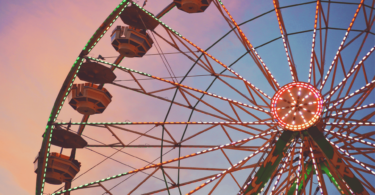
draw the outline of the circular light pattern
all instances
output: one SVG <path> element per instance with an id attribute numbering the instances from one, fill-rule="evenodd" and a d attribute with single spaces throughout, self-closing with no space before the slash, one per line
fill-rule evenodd
<path id="1" fill-rule="evenodd" d="M 285 129 L 295 131 L 299 131 L 304 130 L 310 127 L 316 123 L 321 116 L 322 112 L 322 107 L 323 101 L 320 92 L 310 84 L 302 82 L 294 82 L 288 84 L 284 86 L 276 93 L 272 99 L 271 110 L 273 116 L 273 120 L 278 123 L 278 125 Z"/>

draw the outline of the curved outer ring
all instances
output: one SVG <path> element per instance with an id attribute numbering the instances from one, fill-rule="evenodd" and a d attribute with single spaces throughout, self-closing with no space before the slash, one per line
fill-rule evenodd
<path id="1" fill-rule="evenodd" d="M 127 5 L 128 0 L 123 0 L 105 20 L 96 31 L 92 37 L 91 37 L 86 45 L 83 49 L 74 63 L 65 80 L 59 92 L 49 117 L 45 132 L 43 136 L 43 140 L 42 144 L 41 149 L 38 155 L 38 166 L 36 188 L 36 195 L 43 195 L 44 186 L 45 180 L 45 176 L 46 166 L 48 162 L 50 146 L 53 131 L 52 124 L 56 119 L 69 92 L 82 63 L 84 58 L 93 48 L 101 38 L 106 33 L 109 28 L 116 20 L 122 12 Z"/>

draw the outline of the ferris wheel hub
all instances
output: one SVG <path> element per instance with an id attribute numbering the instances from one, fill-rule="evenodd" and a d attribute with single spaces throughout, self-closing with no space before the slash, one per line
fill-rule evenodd
<path id="1" fill-rule="evenodd" d="M 322 97 L 319 90 L 318 90 L 313 86 L 308 83 L 300 82 L 294 82 L 286 85 L 279 89 L 273 97 L 271 104 L 271 109 L 273 120 L 277 122 L 283 129 L 295 131 L 301 131 L 306 129 L 312 126 L 318 122 L 322 114 L 322 110 L 323 104 Z"/>

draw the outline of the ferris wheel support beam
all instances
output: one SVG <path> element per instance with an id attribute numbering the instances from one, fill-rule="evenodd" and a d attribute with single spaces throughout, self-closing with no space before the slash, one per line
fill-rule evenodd
<path id="1" fill-rule="evenodd" d="M 150 78 L 172 84 L 182 90 L 189 95 L 194 98 L 201 101 L 206 104 L 204 101 L 183 89 L 182 88 L 188 89 L 197 92 L 216 98 L 236 104 L 253 109 L 264 112 L 270 115 L 268 110 L 264 110 L 264 109 L 253 106 L 224 97 L 198 89 L 183 85 L 176 82 L 165 79 L 146 73 L 120 66 L 118 64 L 114 64 L 103 61 L 95 58 L 89 57 L 88 56 L 89 59 L 109 65 L 113 67 L 117 67 L 121 70 L 131 74 L 132 76 L 140 87 L 140 92 L 145 94 L 155 93 L 155 91 L 153 92 L 149 92 L 147 93 L 144 89 L 136 79 L 132 73 L 136 73 L 140 75 L 149 77 Z M 234 119 L 230 117 L 223 113 L 220 113 L 227 117 L 234 121 Z M 237 91 L 236 92 L 245 97 L 241 92 Z M 228 84 L 226 84 L 230 87 L 234 90 L 235 90 L 233 87 Z M 120 86 L 117 84 L 113 84 L 118 86 Z M 184 93 L 182 93 L 183 95 L 184 97 Z M 260 95 L 258 96 L 262 98 Z M 211 105 L 207 105 L 210 106 L 211 108 Z"/>
<path id="2" fill-rule="evenodd" d="M 308 83 L 312 83 L 311 82 L 312 69 L 314 71 L 313 76 L 314 74 L 314 78 L 316 81 L 315 76 L 315 67 L 314 69 L 312 68 L 314 65 L 314 57 L 316 57 L 315 50 L 315 41 L 317 25 L 319 10 L 321 10 L 322 9 L 318 9 L 321 7 L 320 0 L 318 0 L 317 3 L 316 7 L 316 11 L 314 23 L 314 28 L 313 35 L 312 46 L 310 62 L 309 74 L 308 79 Z M 318 60 L 316 63 L 318 66 L 319 68 L 319 65 Z M 316 86 L 316 83 L 314 83 L 314 86 Z M 320 24 L 321 26 L 321 21 Z M 321 14 L 320 15 L 321 17 Z"/>
<path id="3" fill-rule="evenodd" d="M 228 24 L 232 29 L 236 28 L 238 32 L 234 31 L 237 36 L 244 46 L 250 55 L 269 83 L 272 88 L 276 91 L 280 88 L 279 84 L 274 77 L 268 68 L 265 64 L 260 56 L 256 51 L 254 47 L 250 42 L 235 20 L 234 19 L 221 1 L 222 0 L 215 0 L 214 3 L 223 17 L 225 18 L 228 23 Z M 230 19 L 226 18 L 223 11 L 221 8 L 223 8 L 225 12 L 226 12 Z"/>
<path id="4" fill-rule="evenodd" d="M 160 12 L 155 16 L 160 19 L 160 18 L 170 11 L 170 10 L 174 8 L 175 6 L 174 2 L 172 2 Z"/>
<path id="5" fill-rule="evenodd" d="M 325 164 L 326 163 L 321 163 L 320 162 L 319 167 L 323 172 L 322 173 L 326 174 L 332 183 L 334 184 L 338 191 L 341 191 L 341 187 L 340 187 L 335 179 Z M 304 176 L 305 180 L 305 183 L 308 183 L 312 177 L 315 173 L 314 172 L 313 164 L 311 162 L 309 163 L 305 163 L 305 172 Z M 287 194 L 288 195 L 293 195 L 295 191 L 296 185 L 296 183 L 293 183 L 292 187 L 289 190 Z M 305 184 L 301 183 L 298 188 L 298 194 L 302 194 L 303 186 Z M 343 192 L 342 194 L 344 194 Z M 302 178 L 302 175 L 301 176 Z"/>
<path id="6" fill-rule="evenodd" d="M 337 66 L 338 59 L 339 59 L 338 57 L 340 54 L 342 50 L 348 35 L 357 17 L 358 13 L 359 12 L 361 7 L 363 4 L 364 0 L 361 0 L 356 11 L 352 20 L 342 41 L 334 58 L 334 59 L 331 64 L 328 71 L 327 71 L 326 75 L 322 81 L 321 85 L 319 90 L 322 90 L 328 78 L 333 67 L 334 66 L 336 65 Z"/>
<path id="7" fill-rule="evenodd" d="M 138 5 L 137 3 L 133 2 L 132 2 L 134 5 L 138 7 L 146 13 L 150 15 L 152 17 L 158 22 L 162 25 L 167 28 L 176 35 L 197 49 L 205 55 L 207 56 L 226 69 L 232 73 L 237 77 L 242 80 L 253 90 L 260 93 L 261 94 L 267 98 L 271 100 L 272 98 L 260 89 L 255 86 L 243 77 L 238 73 L 228 66 L 223 63 L 213 56 L 204 50 L 176 31 L 160 20 L 154 16 L 149 12 Z"/>
<path id="8" fill-rule="evenodd" d="M 368 195 L 369 194 L 363 186 L 361 182 L 353 173 L 350 169 L 348 165 L 345 164 L 337 150 L 331 146 L 331 145 L 325 138 L 323 133 L 323 129 L 321 129 L 317 126 L 312 126 L 307 131 L 310 136 L 319 148 L 325 157 L 328 162 L 329 167 L 328 168 L 335 177 L 335 175 L 339 176 L 334 178 L 337 180 L 341 188 L 342 189 L 347 189 L 346 183 L 350 189 L 356 194 Z M 341 181 L 345 183 L 344 185 Z"/>
<path id="9" fill-rule="evenodd" d="M 160 38 L 171 46 L 173 47 L 182 54 L 186 56 L 186 57 L 200 66 L 201 68 L 210 73 L 213 74 L 213 72 L 203 60 L 195 54 L 197 52 L 195 52 L 175 36 L 175 34 L 171 33 L 168 29 L 163 26 L 169 36 L 172 41 L 172 42 L 169 41 L 165 38 L 155 31 L 152 32 L 157 35 Z M 190 53 L 194 55 L 196 59 L 181 50 L 173 37 L 176 37 L 177 40 L 181 42 L 181 43 Z"/>
<path id="10" fill-rule="evenodd" d="M 297 72 L 293 57 L 289 42 L 287 33 L 286 29 L 281 12 L 281 11 L 278 0 L 273 0 L 274 7 L 275 9 L 275 13 L 276 13 L 280 31 L 283 41 L 283 43 L 287 58 L 289 66 L 289 67 L 293 81 L 294 82 L 299 81 L 297 74 Z"/>
<path id="11" fill-rule="evenodd" d="M 221 79 L 220 78 L 219 76 L 224 77 L 228 77 L 234 79 L 243 80 L 246 87 L 250 87 L 263 102 L 269 106 L 267 101 L 264 99 L 262 95 L 263 95 L 269 99 L 270 99 L 270 97 L 262 91 L 253 85 L 248 81 L 241 76 L 240 76 L 235 72 L 227 66 L 223 64 L 215 58 L 213 57 L 203 50 L 196 46 L 193 47 L 195 47 L 200 51 L 206 60 L 207 64 L 191 50 L 184 42 L 189 40 L 185 39 L 187 38 L 182 38 L 174 33 L 170 33 L 170 29 L 164 28 L 166 29 L 171 38 L 174 43 L 172 43 L 160 35 L 155 32 L 154 33 L 164 40 L 166 42 L 176 49 L 182 53 L 197 64 L 206 71 L 215 76 L 221 81 L 233 89 L 233 87 L 229 85 Z M 208 60 L 207 56 L 214 60 L 236 75 L 236 77 L 229 76 L 220 74 L 218 74 L 213 70 L 212 66 Z M 178 48 L 178 47 L 175 42 L 174 38 L 176 39 L 191 52 L 195 56 L 197 60 L 196 61 L 190 56 L 182 52 L 182 50 Z M 255 105 L 259 106 L 253 96 L 251 92 L 249 92 L 252 97 L 252 101 L 246 96 L 237 90 L 235 90 L 237 93 L 244 97 L 250 102 Z M 192 45 L 194 43 L 188 42 Z"/>
<path id="12" fill-rule="evenodd" d="M 254 178 L 248 186 L 244 191 L 244 195 L 254 195 L 260 193 L 262 189 L 268 181 L 275 171 L 277 171 L 277 168 L 280 162 L 284 155 L 285 154 L 283 154 L 288 147 L 287 145 L 297 134 L 296 132 L 288 131 L 283 131 L 279 139 L 275 144 L 271 151 L 264 161 L 259 169 L 255 175 Z"/>
<path id="13" fill-rule="evenodd" d="M 362 58 L 358 65 L 354 66 L 359 56 L 359 55 L 363 48 L 364 44 L 367 39 L 372 27 L 375 20 L 375 17 L 372 18 L 372 10 L 371 11 L 369 20 L 371 20 L 371 25 L 367 25 L 366 29 L 365 30 L 361 32 L 350 41 L 347 44 L 343 45 L 342 50 L 343 50 L 358 38 L 362 36 L 365 33 L 364 37 L 351 66 L 347 73 L 346 74 L 345 69 L 343 64 L 343 60 L 341 56 L 341 53 L 338 57 L 338 61 L 340 60 L 344 74 L 344 75 L 348 74 L 347 75 L 343 81 L 337 86 L 341 88 L 338 95 L 339 97 L 344 90 L 345 86 L 346 82 L 345 82 L 348 76 L 351 76 L 354 71 L 353 70 L 357 71 L 354 73 L 355 75 L 350 85 L 349 89 L 349 91 L 352 86 L 355 80 L 355 78 L 359 72 L 361 67 L 363 70 L 363 75 L 367 83 L 368 81 L 365 69 L 364 63 L 363 63 L 366 59 L 371 53 L 374 49 L 373 47 L 370 52 L 367 53 L 365 57 Z M 333 86 L 335 77 L 333 75 L 331 83 L 331 86 L 327 93 L 329 93 L 334 90 Z M 334 74 L 335 74 L 337 66 L 337 62 L 336 64 Z M 366 18 L 366 14 L 364 10 L 365 19 Z M 337 88 L 336 86 L 335 91 L 336 93 Z M 358 67 L 360 67 L 356 70 L 354 70 Z M 341 83 L 343 83 L 342 87 L 341 87 Z"/>

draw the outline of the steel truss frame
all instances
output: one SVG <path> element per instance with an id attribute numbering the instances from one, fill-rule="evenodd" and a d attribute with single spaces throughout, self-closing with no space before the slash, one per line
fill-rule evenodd
<path id="1" fill-rule="evenodd" d="M 327 110 L 322 122 L 332 128 L 323 130 L 322 126 L 313 127 L 301 133 L 292 133 L 286 130 L 280 135 L 275 123 L 269 118 L 261 119 L 252 112 L 261 112 L 270 116 L 269 109 L 271 97 L 230 68 L 245 55 L 250 55 L 275 92 L 280 86 L 267 67 L 260 56 L 239 27 L 252 19 L 238 25 L 224 5 L 220 0 L 215 0 L 214 4 L 232 29 L 224 37 L 233 31 L 246 49 L 246 53 L 228 67 L 207 52 L 215 43 L 205 51 L 158 19 L 174 6 L 169 5 L 160 15 L 154 18 L 162 25 L 169 35 L 169 40 L 154 32 L 160 38 L 194 62 L 192 68 L 197 65 L 215 77 L 213 82 L 217 79 L 248 100 L 250 105 L 207 92 L 211 86 L 205 90 L 197 89 L 181 84 L 184 79 L 179 82 L 171 81 L 152 75 L 127 68 L 119 65 L 124 56 L 119 56 L 113 64 L 90 57 L 89 53 L 129 3 L 127 0 L 123 0 L 97 30 L 83 49 L 65 80 L 57 98 L 48 121 L 41 149 L 39 153 L 36 194 L 42 194 L 44 187 L 46 167 L 48 160 L 51 137 L 54 124 L 65 125 L 69 123 L 57 123 L 56 119 L 67 96 L 82 63 L 85 58 L 97 61 L 129 73 L 140 88 L 132 88 L 118 84 L 114 85 L 169 102 L 173 105 L 177 105 L 209 115 L 221 120 L 220 122 L 190 122 L 190 117 L 188 122 L 166 122 L 167 115 L 164 122 L 87 123 L 89 116 L 84 116 L 80 123 L 70 123 L 70 125 L 79 125 L 78 133 L 82 134 L 85 126 L 89 125 L 107 129 L 120 142 L 113 144 L 91 145 L 87 147 L 111 147 L 119 151 L 116 147 L 139 147 L 135 145 L 125 145 L 111 128 L 119 129 L 161 141 L 161 146 L 148 146 L 161 149 L 160 163 L 152 163 L 148 166 L 94 182 L 61 191 L 54 194 L 68 193 L 73 190 L 92 187 L 100 187 L 107 193 L 112 194 L 102 183 L 106 181 L 142 171 L 151 168 L 156 168 L 149 176 L 131 191 L 133 192 L 148 179 L 160 170 L 163 174 L 166 188 L 149 193 L 156 193 L 210 178 L 214 178 L 193 190 L 189 194 L 197 191 L 216 179 L 220 177 L 210 194 L 228 173 L 238 185 L 241 193 L 250 194 L 258 194 L 270 178 L 275 178 L 280 171 L 288 172 L 288 177 L 298 175 L 289 181 L 284 180 L 279 187 L 271 190 L 280 193 L 283 187 L 290 191 L 294 190 L 304 194 L 303 187 L 312 177 L 314 169 L 319 183 L 322 167 L 327 167 L 325 173 L 332 174 L 331 181 L 336 181 L 336 187 L 344 193 L 369 194 L 362 184 L 374 193 L 374 189 L 359 171 L 375 174 L 370 168 L 374 166 L 360 162 L 345 150 L 350 150 L 362 155 L 375 162 L 366 152 L 353 146 L 354 143 L 364 143 L 371 146 L 375 145 L 368 141 L 375 141 L 371 133 L 363 134 L 358 134 L 355 130 L 364 125 L 374 126 L 375 122 L 367 122 L 375 113 L 375 111 L 359 120 L 351 119 L 356 111 L 351 109 L 373 108 L 373 105 L 361 106 L 374 88 L 375 77 L 370 81 L 367 77 L 364 62 L 372 53 L 375 47 L 370 50 L 356 66 L 355 63 L 368 36 L 375 20 L 373 16 L 374 0 L 371 6 L 366 5 L 361 0 L 351 23 L 348 29 L 340 29 L 328 27 L 329 7 L 326 14 L 320 5 L 324 3 L 335 3 L 328 1 L 311 1 L 303 4 L 317 3 L 314 30 L 292 33 L 287 34 L 278 0 L 274 0 L 274 9 L 257 17 L 276 11 L 281 36 L 257 47 L 258 48 L 279 39 L 283 41 L 293 81 L 299 81 L 288 37 L 294 34 L 313 31 L 313 39 L 309 75 L 309 81 L 322 90 L 326 83 L 331 83 L 328 94 L 324 94 Z M 235 165 L 227 158 L 232 167 L 225 169 L 195 168 L 216 171 L 224 171 L 220 174 L 216 174 L 184 183 L 174 182 L 164 169 L 184 169 L 182 167 L 163 166 L 169 163 L 192 157 L 208 152 L 219 150 L 225 155 L 224 148 L 229 149 L 250 151 L 255 152 Z M 184 145 L 183 142 L 209 130 L 214 127 L 221 127 L 228 137 L 231 143 L 219 146 L 191 145 Z M 323 80 L 325 54 L 328 29 L 343 30 L 347 31 L 335 57 L 326 75 Z M 176 141 L 164 125 L 207 125 L 208 127 L 190 137 Z M 353 63 L 347 72 L 344 67 L 344 63 L 340 54 L 345 48 L 365 32 L 365 37 Z M 183 147 L 194 147 L 198 148 L 211 147 L 210 149 L 162 162 L 164 148 L 178 147 L 180 152 Z M 138 125 L 136 124 L 160 125 L 163 129 L 162 139 L 145 134 L 140 134 L 119 125 Z M 135 74 L 149 77 L 153 79 L 171 84 L 171 87 L 148 92 L 137 79 Z M 357 31 L 351 28 L 360 10 L 364 12 L 367 28 L 345 45 L 345 41 L 350 31 Z M 208 96 L 228 102 L 236 116 L 236 119 L 212 106 L 201 98 Z M 255 178 L 251 177 L 242 187 L 232 174 L 232 172 L 255 167 L 259 168 L 255 174 Z M 285 167 L 278 163 L 282 161 L 285 165 L 289 160 L 285 153 L 292 142 L 292 154 L 298 154 L 295 150 L 300 149 L 299 165 L 294 167 L 292 163 Z M 312 169 L 302 163 L 302 147 L 305 137 L 310 145 Z M 252 137 L 234 142 L 224 128 L 229 128 L 250 134 Z M 242 80 L 248 90 L 246 95 L 231 86 L 223 77 L 231 79 Z M 361 69 L 366 81 L 366 85 L 353 93 L 349 93 Z M 252 122 L 242 121 L 235 109 L 240 109 L 251 115 L 259 121 Z M 258 153 L 269 154 L 264 159 L 255 164 L 243 166 L 249 159 Z M 334 78 L 339 64 L 343 69 L 345 79 L 339 84 L 334 87 Z M 317 146 L 324 155 L 326 163 L 320 164 L 316 162 L 312 146 Z M 242 146 L 245 142 L 257 138 L 266 140 L 262 146 L 256 147 Z M 175 89 L 175 94 L 172 100 L 155 95 L 156 93 Z M 314 51 L 316 31 L 320 32 L 320 55 Z M 196 108 L 198 103 L 202 103 L 212 108 L 217 113 L 210 113 Z M 221 73 L 215 72 L 208 58 L 225 68 Z M 186 102 L 182 103 L 173 101 L 178 91 L 182 94 Z M 343 108 L 345 101 L 360 96 L 349 108 Z M 182 44 L 193 56 L 185 54 L 177 43 Z M 252 125 L 264 125 L 268 127 L 267 131 L 260 130 Z M 326 194 L 325 185 L 323 181 L 319 186 L 322 194 Z M 190 46 L 194 47 L 203 54 L 199 56 L 194 53 Z M 197 100 L 195 106 L 188 100 L 187 96 Z M 365 7 L 371 7 L 370 16 L 368 19 Z M 339 99 L 330 100 L 337 91 Z M 348 91 L 344 89 L 352 76 Z M 353 167 L 353 162 L 357 163 L 364 168 Z M 225 75 L 224 71 L 230 71 L 234 76 Z M 168 187 L 166 176 L 173 183 Z M 164 139 L 164 132 L 169 136 L 170 140 Z M 237 125 L 250 130 L 248 131 L 235 127 Z M 195 96 L 192 92 L 201 94 L 201 97 Z M 357 178 L 351 170 L 355 172 L 362 179 Z M 300 175 L 302 175 L 302 183 L 298 183 Z M 344 143 L 344 146 L 338 146 L 337 143 Z M 325 28 L 325 36 L 321 34 Z M 139 7 L 135 2 L 129 2 Z M 339 166 L 338 170 L 331 168 Z M 188 170 L 194 167 L 184 167 Z M 74 149 L 71 155 L 75 155 Z M 302 140 L 298 142 L 297 138 Z"/>

